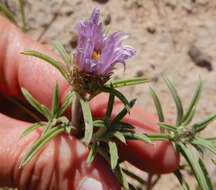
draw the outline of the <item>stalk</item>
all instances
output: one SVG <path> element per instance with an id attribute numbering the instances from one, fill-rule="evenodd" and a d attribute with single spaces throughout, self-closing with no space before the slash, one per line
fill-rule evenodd
<path id="1" fill-rule="evenodd" d="M 80 137 L 81 135 L 82 130 L 81 127 L 80 123 L 81 117 L 81 111 L 80 96 L 76 93 L 72 102 L 71 113 L 71 122 L 73 127 L 74 125 L 75 129 L 75 136 Z"/>

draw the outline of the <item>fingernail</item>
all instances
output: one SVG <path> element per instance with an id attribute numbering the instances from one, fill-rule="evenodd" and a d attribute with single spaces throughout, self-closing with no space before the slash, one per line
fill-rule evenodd
<path id="1" fill-rule="evenodd" d="M 86 179 L 85 177 L 81 183 L 82 183 L 80 186 L 79 190 L 91 190 L 89 189 L 96 190 L 103 190 L 103 188 L 101 182 L 100 182 L 97 180 L 93 178 L 86 177 Z"/>

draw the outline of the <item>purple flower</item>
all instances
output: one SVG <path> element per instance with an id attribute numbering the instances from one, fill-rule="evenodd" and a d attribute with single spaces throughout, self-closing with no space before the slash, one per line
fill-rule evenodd
<path id="1" fill-rule="evenodd" d="M 76 58 L 76 62 L 78 66 L 79 71 L 99 76 L 105 76 L 110 75 L 115 64 L 119 62 L 125 65 L 125 60 L 129 58 L 135 54 L 135 50 L 130 46 L 121 44 L 123 40 L 125 40 L 128 36 L 124 33 L 120 32 L 116 32 L 112 34 L 108 35 L 103 34 L 103 26 L 101 22 L 99 22 L 99 8 L 95 8 L 89 20 L 85 20 L 78 22 L 76 26 L 78 33 L 78 42 Z"/>

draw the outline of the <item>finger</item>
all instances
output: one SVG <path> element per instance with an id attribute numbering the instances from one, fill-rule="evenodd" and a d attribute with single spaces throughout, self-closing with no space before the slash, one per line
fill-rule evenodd
<path id="1" fill-rule="evenodd" d="M 24 154 L 28 151 L 31 146 L 39 137 L 42 131 L 39 129 L 20 139 L 20 136 L 23 131 L 30 123 L 19 121 L 0 114 L 0 185 L 16 187 L 23 190 L 31 189 L 44 190 L 48 189 L 53 190 L 84 190 L 88 189 L 101 190 L 101 189 L 106 190 L 110 189 L 115 190 L 121 190 L 120 186 L 116 178 L 113 174 L 110 167 L 108 165 L 99 155 L 92 164 L 87 164 L 86 161 L 88 153 L 88 148 L 75 138 L 67 135 L 66 134 L 57 136 L 46 145 L 28 164 L 23 167 L 19 167 Z"/>
<path id="2" fill-rule="evenodd" d="M 156 173 L 169 173 L 174 171 L 178 168 L 180 159 L 178 154 L 175 151 L 171 143 L 167 141 L 154 141 L 153 145 L 147 144 L 141 141 L 128 140 L 126 145 L 122 143 L 118 143 L 119 149 L 120 154 L 122 159 L 126 160 L 142 170 L 146 171 L 153 174 Z M 135 106 L 131 109 L 130 114 L 126 115 L 123 119 L 123 121 L 127 122 L 135 126 L 135 130 L 142 133 L 160 133 L 160 128 L 157 123 L 158 123 L 158 118 L 146 112 L 138 106 Z M 103 118 L 106 113 L 107 104 L 108 100 L 108 94 L 102 94 L 98 96 L 97 95 L 97 99 L 90 102 L 91 109 L 93 114 L 93 117 L 98 118 Z M 124 107 L 120 101 L 116 100 L 111 117 L 114 118 Z"/>
<path id="3" fill-rule="evenodd" d="M 51 105 L 53 89 L 56 82 L 58 82 L 61 96 L 63 101 L 64 94 L 69 85 L 58 71 L 54 67 L 47 63 L 39 59 L 34 57 L 21 54 L 24 50 L 37 50 L 54 58 L 58 60 L 60 59 L 57 56 L 47 49 L 42 45 L 33 40 L 32 40 L 25 35 L 13 25 L 4 18 L 0 17 L 0 77 L 0 91 L 6 96 L 11 96 L 22 97 L 21 88 L 25 88 L 41 103 L 49 107 Z"/>
<path id="4" fill-rule="evenodd" d="M 41 45 L 25 36 L 22 32 L 18 31 L 16 27 L 12 25 L 2 17 L 0 17 L 0 77 L 0 91 L 9 96 L 16 96 L 21 97 L 20 87 L 24 87 L 41 103 L 49 107 L 51 106 L 53 88 L 57 79 L 59 84 L 62 101 L 65 93 L 69 87 L 68 83 L 63 78 L 55 68 L 44 62 L 36 58 L 22 55 L 20 52 L 31 49 L 37 50 L 56 58 L 54 54 Z M 126 149 L 123 145 L 120 151 L 122 156 L 134 164 L 138 167 L 147 171 L 158 173 L 170 172 L 175 170 L 179 162 L 179 158 L 176 154 L 170 143 L 164 142 L 155 142 L 154 146 L 145 144 L 145 143 L 138 141 L 128 141 L 128 145 Z M 134 108 L 131 114 L 125 118 L 128 122 L 132 122 L 138 131 L 149 130 L 149 132 L 159 132 L 159 128 L 157 124 L 157 120 L 140 108 Z M 105 113 L 104 109 L 107 103 L 107 99 L 99 98 L 102 96 L 94 98 L 93 102 L 97 105 L 91 104 L 93 115 L 96 117 L 99 113 L 102 117 Z M 116 104 L 115 109 L 116 111 L 121 108 L 121 104 Z M 125 152 L 127 149 L 133 153 L 128 156 Z"/>

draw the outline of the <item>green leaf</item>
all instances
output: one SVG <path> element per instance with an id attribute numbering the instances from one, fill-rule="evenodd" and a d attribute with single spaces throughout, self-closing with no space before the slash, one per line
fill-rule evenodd
<path id="1" fill-rule="evenodd" d="M 113 126 L 123 118 L 128 112 L 126 108 L 123 108 L 119 114 L 111 121 L 111 127 L 109 128 L 112 128 L 112 124 Z M 131 109 L 133 107 L 136 101 L 136 99 L 132 99 L 134 100 L 130 101 L 129 105 Z"/>
<path id="2" fill-rule="evenodd" d="M 211 179 L 207 170 L 204 163 L 201 159 L 199 159 L 199 163 L 202 170 L 206 179 L 208 186 L 210 190 L 213 190 L 213 186 L 211 180 Z"/>
<path id="3" fill-rule="evenodd" d="M 99 119 L 98 120 L 94 120 L 93 122 L 93 126 L 100 127 L 105 127 L 104 121 Z"/>
<path id="4" fill-rule="evenodd" d="M 213 153 L 216 154 L 216 146 L 211 142 L 200 137 L 195 137 L 192 142 L 194 144 L 199 145 L 205 148 L 206 148 Z"/>
<path id="5" fill-rule="evenodd" d="M 64 68 L 59 62 L 52 58 L 46 55 L 34 50 L 27 50 L 29 51 L 24 51 L 23 53 L 24 55 L 28 55 L 36 57 L 41 59 L 49 63 L 53 66 L 63 75 L 66 80 L 68 79 L 68 77 L 67 73 Z"/>
<path id="6" fill-rule="evenodd" d="M 111 87 L 104 87 L 102 90 L 102 91 L 107 92 L 111 94 L 112 94 L 120 99 L 125 106 L 125 107 L 128 113 L 129 111 L 130 113 L 130 105 L 126 97 L 119 91 Z"/>
<path id="7" fill-rule="evenodd" d="M 93 121 L 91 112 L 88 101 L 82 98 L 80 98 L 81 108 L 82 106 L 83 115 L 85 123 L 85 129 L 84 142 L 88 145 L 90 142 L 92 138 L 93 130 Z"/>
<path id="8" fill-rule="evenodd" d="M 213 115 L 202 121 L 194 124 L 190 127 L 196 130 L 196 132 L 199 132 L 206 128 L 208 124 L 214 120 L 215 118 L 216 120 L 216 114 Z"/>
<path id="9" fill-rule="evenodd" d="M 26 32 L 26 23 L 25 18 L 24 5 L 23 0 L 19 0 L 19 7 L 21 15 L 22 21 L 23 26 L 22 27 L 23 32 Z"/>
<path id="10" fill-rule="evenodd" d="M 126 143 L 126 140 L 124 136 L 121 132 L 117 131 L 115 131 L 111 134 L 114 136 L 121 141 L 121 142 Z"/>
<path id="11" fill-rule="evenodd" d="M 216 141 L 216 136 L 212 136 L 214 137 L 208 137 L 204 138 L 205 140 L 210 141 Z"/>
<path id="12" fill-rule="evenodd" d="M 64 48 L 61 44 L 62 43 L 57 42 L 59 41 L 54 41 L 53 43 L 57 49 L 62 58 L 66 64 L 70 67 L 71 63 L 70 57 L 66 52 Z"/>
<path id="13" fill-rule="evenodd" d="M 108 34 L 110 30 L 110 26 L 104 26 L 103 34 L 106 35 Z"/>
<path id="14" fill-rule="evenodd" d="M 114 101 L 115 97 L 114 95 L 110 93 L 108 103 L 107 110 L 105 116 L 106 118 L 110 118 L 113 108 Z"/>
<path id="15" fill-rule="evenodd" d="M 126 130 L 128 131 L 124 130 L 126 131 L 121 131 L 122 133 L 125 137 L 127 139 L 139 140 L 143 141 L 148 144 L 152 144 L 151 140 L 150 139 L 147 135 L 134 131 Z"/>
<path id="16" fill-rule="evenodd" d="M 54 91 L 52 101 L 52 111 L 51 111 L 53 118 L 56 116 L 59 106 L 59 88 L 57 82 L 54 89 Z"/>
<path id="17" fill-rule="evenodd" d="M 202 149 L 199 145 L 195 144 L 192 142 L 191 141 L 191 145 L 199 152 L 200 156 L 204 156 L 204 153 Z"/>
<path id="18" fill-rule="evenodd" d="M 210 190 L 210 187 L 208 186 L 208 182 L 206 181 L 205 174 L 201 168 L 198 162 L 190 148 L 189 148 L 185 145 L 183 143 L 179 143 L 180 148 L 181 146 L 181 151 L 183 155 L 187 161 L 189 165 L 190 165 L 194 175 L 196 178 L 199 185 L 202 190 Z"/>
<path id="19" fill-rule="evenodd" d="M 168 87 L 169 88 L 175 102 L 177 110 L 177 115 L 176 124 L 178 127 L 181 123 L 183 119 L 183 109 L 182 104 L 177 91 L 176 89 L 170 80 L 166 77 L 164 77 L 164 81 L 165 81 Z"/>
<path id="20" fill-rule="evenodd" d="M 194 94 L 191 102 L 189 108 L 188 108 L 186 113 L 183 118 L 183 122 L 185 122 L 188 118 L 189 117 L 190 117 L 192 111 L 196 105 L 199 100 L 202 89 L 202 81 L 203 80 L 199 79 L 198 85 Z"/>
<path id="21" fill-rule="evenodd" d="M 25 155 L 22 160 L 21 165 L 21 167 L 28 163 L 36 153 L 38 153 L 44 145 L 48 142 L 54 137 L 63 132 L 64 132 L 64 128 L 63 126 L 61 127 L 57 127 L 53 128 L 45 135 L 37 140 L 31 148 Z"/>
<path id="22" fill-rule="evenodd" d="M 178 128 L 169 124 L 168 124 L 164 122 L 160 122 L 159 124 L 161 128 L 166 129 L 169 131 L 171 131 L 176 132 Z"/>
<path id="23" fill-rule="evenodd" d="M 120 183 L 125 189 L 129 189 L 129 185 L 127 181 L 128 181 L 124 175 L 122 170 L 119 165 L 115 168 L 115 173 L 120 182 Z"/>
<path id="24" fill-rule="evenodd" d="M 172 136 L 168 134 L 162 134 L 154 133 L 156 134 L 153 133 L 151 134 L 144 134 L 152 141 L 164 141 L 162 140 L 168 141 L 172 140 Z"/>
<path id="25" fill-rule="evenodd" d="M 181 170 L 176 170 L 174 173 L 182 187 L 183 187 L 184 190 L 190 190 L 190 188 L 188 184 L 185 180 L 183 176 L 180 171 Z"/>
<path id="26" fill-rule="evenodd" d="M 127 129 L 134 129 L 135 127 L 129 123 L 121 121 L 117 121 L 119 122 L 114 122 L 113 125 L 114 125 L 113 129 L 117 129 L 121 130 L 124 129 L 122 130 Z"/>
<path id="27" fill-rule="evenodd" d="M 42 114 L 49 120 L 50 118 L 51 120 L 51 113 L 48 108 L 41 104 L 34 98 L 33 97 L 26 89 L 23 88 L 21 89 L 23 94 L 30 104 Z"/>
<path id="28" fill-rule="evenodd" d="M 18 25 L 13 15 L 9 9 L 0 2 L 0 9 L 9 20 L 17 26 L 18 26 Z"/>
<path id="29" fill-rule="evenodd" d="M 46 126 L 43 131 L 41 136 L 44 136 L 51 128 L 52 127 L 56 124 L 57 120 L 55 118 L 49 121 L 48 122 Z"/>
<path id="30" fill-rule="evenodd" d="M 109 141 L 108 143 L 109 147 L 110 159 L 111 164 L 111 168 L 114 170 L 116 167 L 118 163 L 118 157 L 119 159 L 118 155 L 118 151 L 116 143 L 112 141 Z"/>
<path id="31" fill-rule="evenodd" d="M 164 117 L 162 107 L 159 99 L 157 95 L 153 89 L 151 88 L 150 87 L 151 94 L 156 108 L 159 119 L 160 122 L 164 122 Z M 164 129 L 162 127 L 161 129 L 161 133 L 164 133 Z"/>
<path id="32" fill-rule="evenodd" d="M 107 87 L 109 87 L 113 86 L 113 88 L 125 87 L 126 86 L 130 86 L 146 83 L 152 81 L 146 78 L 131 78 L 133 79 L 121 80 L 115 81 L 111 83 L 104 85 Z"/>
<path id="33" fill-rule="evenodd" d="M 123 171 L 125 174 L 139 182 L 140 184 L 145 185 L 147 184 L 147 181 L 146 181 L 140 177 L 138 176 L 134 173 L 126 169 L 123 169 Z"/>
<path id="34" fill-rule="evenodd" d="M 93 161 L 97 153 L 98 145 L 99 147 L 99 142 L 97 141 L 98 142 L 94 142 L 92 146 L 88 155 L 87 162 L 89 164 Z"/>
<path id="35" fill-rule="evenodd" d="M 25 136 L 34 130 L 40 127 L 41 126 L 46 125 L 47 122 L 43 122 L 41 121 L 36 123 L 35 123 L 30 126 L 23 131 L 21 135 L 21 138 Z"/>
<path id="36" fill-rule="evenodd" d="M 196 111 L 196 107 L 194 107 L 189 114 L 186 119 L 183 123 L 182 125 L 185 126 L 187 126 L 192 120 L 194 116 Z"/>
<path id="37" fill-rule="evenodd" d="M 66 101 L 64 103 L 61 107 L 62 108 L 58 109 L 57 113 L 57 117 L 61 116 L 68 107 L 72 102 L 73 97 L 75 93 L 74 91 L 69 91 L 71 92 L 67 93 L 66 97 Z"/>

